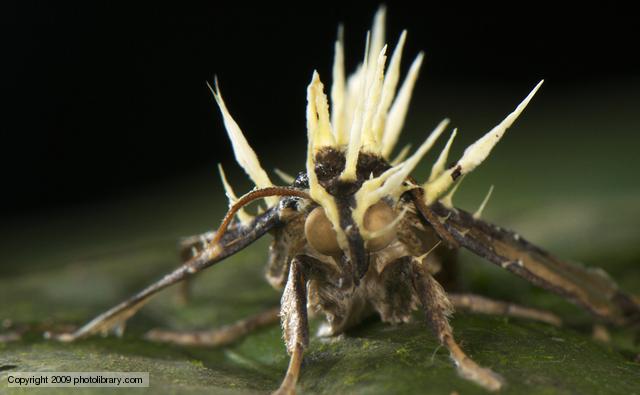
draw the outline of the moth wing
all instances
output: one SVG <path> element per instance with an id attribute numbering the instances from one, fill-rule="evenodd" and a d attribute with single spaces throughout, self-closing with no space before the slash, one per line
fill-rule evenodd
<path id="1" fill-rule="evenodd" d="M 553 292 L 584 308 L 596 316 L 609 322 L 620 325 L 640 323 L 640 302 L 619 289 L 617 285 L 603 270 L 596 268 L 589 268 L 560 259 L 527 241 L 518 234 L 476 218 L 471 214 L 459 209 L 450 209 L 437 202 L 429 206 L 443 222 L 445 228 L 461 246 L 499 266 L 536 285 Z"/>

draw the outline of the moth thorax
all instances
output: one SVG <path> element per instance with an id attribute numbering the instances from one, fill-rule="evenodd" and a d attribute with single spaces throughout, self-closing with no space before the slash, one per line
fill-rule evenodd
<path id="1" fill-rule="evenodd" d="M 371 233 L 382 231 L 383 233 L 366 241 L 366 247 L 368 251 L 377 251 L 382 249 L 389 245 L 396 237 L 396 232 L 395 227 L 390 227 L 395 218 L 395 214 L 392 208 L 387 203 L 380 201 L 366 210 L 364 217 L 364 226 L 367 231 Z"/>
<path id="2" fill-rule="evenodd" d="M 307 217 L 305 223 L 305 236 L 308 242 L 315 250 L 324 255 L 334 256 L 339 255 L 342 251 L 338 243 L 336 231 L 334 229 L 332 224 L 326 215 L 324 209 L 321 207 L 315 207 Z"/>

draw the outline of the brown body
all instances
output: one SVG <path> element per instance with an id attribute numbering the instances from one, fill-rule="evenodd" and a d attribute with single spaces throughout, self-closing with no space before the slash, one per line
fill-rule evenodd
<path id="1" fill-rule="evenodd" d="M 311 313 L 318 313 L 325 316 L 327 325 L 322 328 L 321 335 L 336 335 L 373 313 L 377 313 L 382 321 L 395 324 L 410 321 L 412 312 L 419 308 L 419 301 L 411 282 L 409 257 L 422 255 L 436 246 L 439 240 L 434 231 L 421 222 L 410 202 L 402 201 L 395 210 L 398 216 L 405 208 L 409 209 L 398 226 L 399 231 L 397 237 L 384 249 L 368 254 L 369 264 L 368 270 L 358 285 L 352 279 L 352 273 L 341 265 L 340 258 L 320 254 L 307 243 L 304 230 L 305 214 L 300 212 L 288 224 L 274 232 L 274 239 L 270 247 L 266 277 L 273 287 L 279 290 L 284 288 L 291 261 L 294 256 L 303 255 L 313 259 L 313 269 L 308 285 L 308 305 Z M 437 249 L 424 259 L 424 265 L 434 274 L 439 271 L 446 251 Z"/>

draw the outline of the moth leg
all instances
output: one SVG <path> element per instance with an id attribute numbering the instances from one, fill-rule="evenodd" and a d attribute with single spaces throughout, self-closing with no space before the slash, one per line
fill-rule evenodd
<path id="1" fill-rule="evenodd" d="M 207 268 L 238 252 L 255 241 L 273 228 L 283 224 L 278 212 L 274 207 L 256 218 L 248 229 L 231 226 L 215 245 L 209 245 L 195 257 L 154 283 L 148 286 L 133 296 L 99 315 L 77 330 L 71 333 L 57 333 L 45 332 L 45 338 L 66 342 L 71 342 L 98 333 L 106 335 L 113 331 L 116 335 L 122 335 L 125 329 L 126 321 L 148 302 L 152 296 L 164 289 L 183 280 L 187 277 Z"/>
<path id="2" fill-rule="evenodd" d="M 292 261 L 290 268 L 287 282 L 281 300 L 281 309 L 280 314 L 285 344 L 287 351 L 290 356 L 290 362 L 285 376 L 279 388 L 274 394 L 281 395 L 288 395 L 295 394 L 295 389 L 299 376 L 303 353 L 309 342 L 309 332 L 307 312 L 307 293 L 306 280 L 303 271 L 302 256 L 297 256 Z"/>
<path id="3" fill-rule="evenodd" d="M 186 237 L 180 240 L 179 247 L 179 253 L 182 265 L 200 254 L 215 237 L 215 232 L 210 231 L 202 234 Z M 183 305 L 188 303 L 191 299 L 191 293 L 193 281 L 193 275 L 187 275 L 184 280 L 180 283 L 177 298 L 178 302 Z"/>
<path id="4" fill-rule="evenodd" d="M 211 347 L 222 346 L 230 344 L 258 329 L 272 325 L 279 321 L 279 307 L 275 307 L 263 311 L 229 325 L 207 331 L 172 331 L 168 330 L 154 329 L 146 333 L 145 338 L 155 342 L 170 343 L 179 345 L 194 346 L 207 346 Z"/>
<path id="5" fill-rule="evenodd" d="M 491 299 L 480 295 L 472 294 L 453 294 L 449 293 L 448 297 L 452 303 L 456 310 L 466 310 L 475 313 L 497 315 L 502 315 L 514 317 L 523 318 L 546 323 L 556 326 L 561 326 L 562 322 L 561 318 L 549 311 L 527 307 L 503 301 Z"/>
<path id="6" fill-rule="evenodd" d="M 456 342 L 448 318 L 453 313 L 453 307 L 442 288 L 416 257 L 412 259 L 413 285 L 424 309 L 427 320 L 441 344 L 447 347 L 461 377 L 474 382 L 490 391 L 496 391 L 503 387 L 504 383 L 503 378 L 491 370 L 480 366 L 467 356 Z"/>

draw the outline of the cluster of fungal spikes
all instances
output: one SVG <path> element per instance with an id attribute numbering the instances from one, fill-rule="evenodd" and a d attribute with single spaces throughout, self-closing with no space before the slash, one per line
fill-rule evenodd
<path id="1" fill-rule="evenodd" d="M 308 144 L 306 166 L 309 182 L 309 194 L 315 202 L 321 205 L 338 234 L 338 240 L 342 247 L 346 243 L 344 234 L 340 229 L 338 212 L 334 198 L 319 184 L 315 171 L 316 154 L 325 147 L 344 153 L 346 166 L 339 176 L 341 182 L 353 182 L 357 180 L 356 168 L 360 153 L 364 152 L 383 158 L 393 166 L 379 176 L 366 179 L 355 195 L 356 205 L 352 212 L 353 218 L 366 240 L 372 238 L 363 225 L 365 211 L 383 198 L 395 202 L 407 188 L 415 187 L 405 181 L 447 127 L 449 119 L 440 122 L 418 149 L 408 157 L 409 147 L 405 147 L 394 160 L 390 158 L 404 124 L 412 94 L 423 59 L 423 52 L 417 55 L 399 89 L 401 57 L 407 33 L 403 30 L 385 72 L 387 49 L 385 43 L 385 8 L 381 7 L 375 15 L 373 29 L 367 35 L 364 59 L 351 76 L 345 77 L 343 33 L 340 28 L 335 46 L 330 108 L 319 74 L 314 71 L 307 93 L 307 124 Z M 455 128 L 432 168 L 430 177 L 423 185 L 426 203 L 430 204 L 440 199 L 450 204 L 451 195 L 460 179 L 473 170 L 488 157 L 492 149 L 525 108 L 544 81 L 540 81 L 516 109 L 500 123 L 466 149 L 454 166 L 446 168 L 450 148 L 457 133 Z M 228 112 L 216 84 L 212 91 L 223 116 L 225 126 L 232 143 L 236 159 L 257 187 L 261 188 L 273 185 L 237 124 Z M 225 181 L 228 196 L 234 202 L 235 197 Z M 239 220 L 246 221 L 249 215 L 239 211 Z M 268 205 L 274 205 L 278 198 L 266 198 Z"/>

